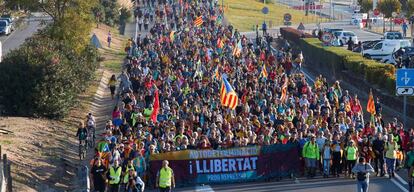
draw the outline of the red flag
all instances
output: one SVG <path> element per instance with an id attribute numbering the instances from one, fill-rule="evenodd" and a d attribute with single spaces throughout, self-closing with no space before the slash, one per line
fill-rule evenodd
<path id="1" fill-rule="evenodd" d="M 151 116 L 151 118 L 154 123 L 157 122 L 157 117 L 160 105 L 159 107 L 159 93 L 158 88 L 155 92 L 154 100 L 153 109 Z"/>

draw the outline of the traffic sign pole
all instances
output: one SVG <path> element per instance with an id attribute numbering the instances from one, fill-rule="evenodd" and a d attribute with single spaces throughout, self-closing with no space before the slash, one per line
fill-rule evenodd
<path id="1" fill-rule="evenodd" d="M 406 126 L 407 120 L 407 96 L 413 96 L 414 94 L 414 70 L 412 69 L 398 69 L 396 72 L 396 89 L 397 95 L 402 96 L 403 96 L 403 125 Z"/>
<path id="2" fill-rule="evenodd" d="M 407 106 L 407 96 L 404 95 L 403 98 L 403 121 L 404 129 L 407 129 L 408 127 L 406 123 L 407 123 L 406 111 L 407 109 L 406 110 Z"/>

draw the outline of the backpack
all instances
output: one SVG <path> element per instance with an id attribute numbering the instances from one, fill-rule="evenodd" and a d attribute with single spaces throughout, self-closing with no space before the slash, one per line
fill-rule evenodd
<path id="1" fill-rule="evenodd" d="M 363 181 L 367 179 L 367 173 L 362 172 L 358 172 L 357 175 L 357 180 L 359 181 Z M 367 163 L 366 165 L 365 163 L 365 171 L 366 169 Z"/>
<path id="2" fill-rule="evenodd" d="M 87 136 L 85 132 L 86 131 L 81 130 L 79 134 L 79 138 L 82 140 L 86 139 L 86 135 Z"/>

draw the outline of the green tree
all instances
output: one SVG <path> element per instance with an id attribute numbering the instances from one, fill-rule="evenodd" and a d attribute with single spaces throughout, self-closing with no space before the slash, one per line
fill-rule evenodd
<path id="1" fill-rule="evenodd" d="M 401 9 L 401 3 L 398 1 L 400 0 L 383 0 L 377 4 L 377 6 L 381 13 L 383 13 L 385 18 L 391 18 L 393 12 L 400 13 Z M 393 21 L 389 22 L 390 26 L 390 30 L 392 30 L 392 25 Z M 385 23 L 384 21 L 383 30 L 385 33 Z"/>
<path id="2" fill-rule="evenodd" d="M 373 1 L 371 0 L 362 0 L 360 4 L 359 5 L 361 6 L 361 10 L 363 13 L 367 13 L 372 10 L 373 6 Z"/>
<path id="3" fill-rule="evenodd" d="M 401 10 L 401 2 L 400 4 L 399 0 L 383 0 L 379 2 L 377 6 L 381 13 L 383 13 L 385 18 L 391 18 L 393 12 L 399 13 Z"/>
<path id="4" fill-rule="evenodd" d="M 414 0 L 408 0 L 407 3 L 407 14 L 408 16 L 412 16 L 414 12 Z"/>

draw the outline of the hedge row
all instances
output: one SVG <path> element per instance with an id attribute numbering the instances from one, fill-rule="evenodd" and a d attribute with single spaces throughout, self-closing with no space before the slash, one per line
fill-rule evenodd
<path id="1" fill-rule="evenodd" d="M 98 56 L 97 49 L 87 45 L 80 53 L 77 53 L 66 43 L 55 40 L 43 35 L 35 35 L 25 41 L 23 45 L 7 54 L 0 64 L 0 104 L 7 115 L 29 116 L 55 118 L 63 118 L 68 112 L 77 102 L 77 95 L 86 89 L 87 85 L 94 77 L 94 73 L 98 66 L 97 60 Z"/>
<path id="2" fill-rule="evenodd" d="M 302 38 L 312 38 L 313 36 L 307 33 L 305 33 L 296 29 L 288 27 L 283 27 L 279 29 L 282 36 L 286 39 L 290 41 L 292 41 L 296 43 L 299 43 L 299 39 Z"/>
<path id="3" fill-rule="evenodd" d="M 344 49 L 340 47 L 329 47 L 323 46 L 320 40 L 316 38 L 304 38 L 299 40 L 299 45 L 306 56 L 307 55 L 311 55 L 312 63 L 316 63 L 319 67 L 323 67 L 335 73 L 339 73 L 343 70 L 348 70 L 356 74 L 362 76 L 368 83 L 375 84 L 392 94 L 394 94 L 395 90 L 395 68 L 393 65 L 380 63 L 373 60 L 366 59 L 362 57 L 359 53 L 355 53 Z"/>

